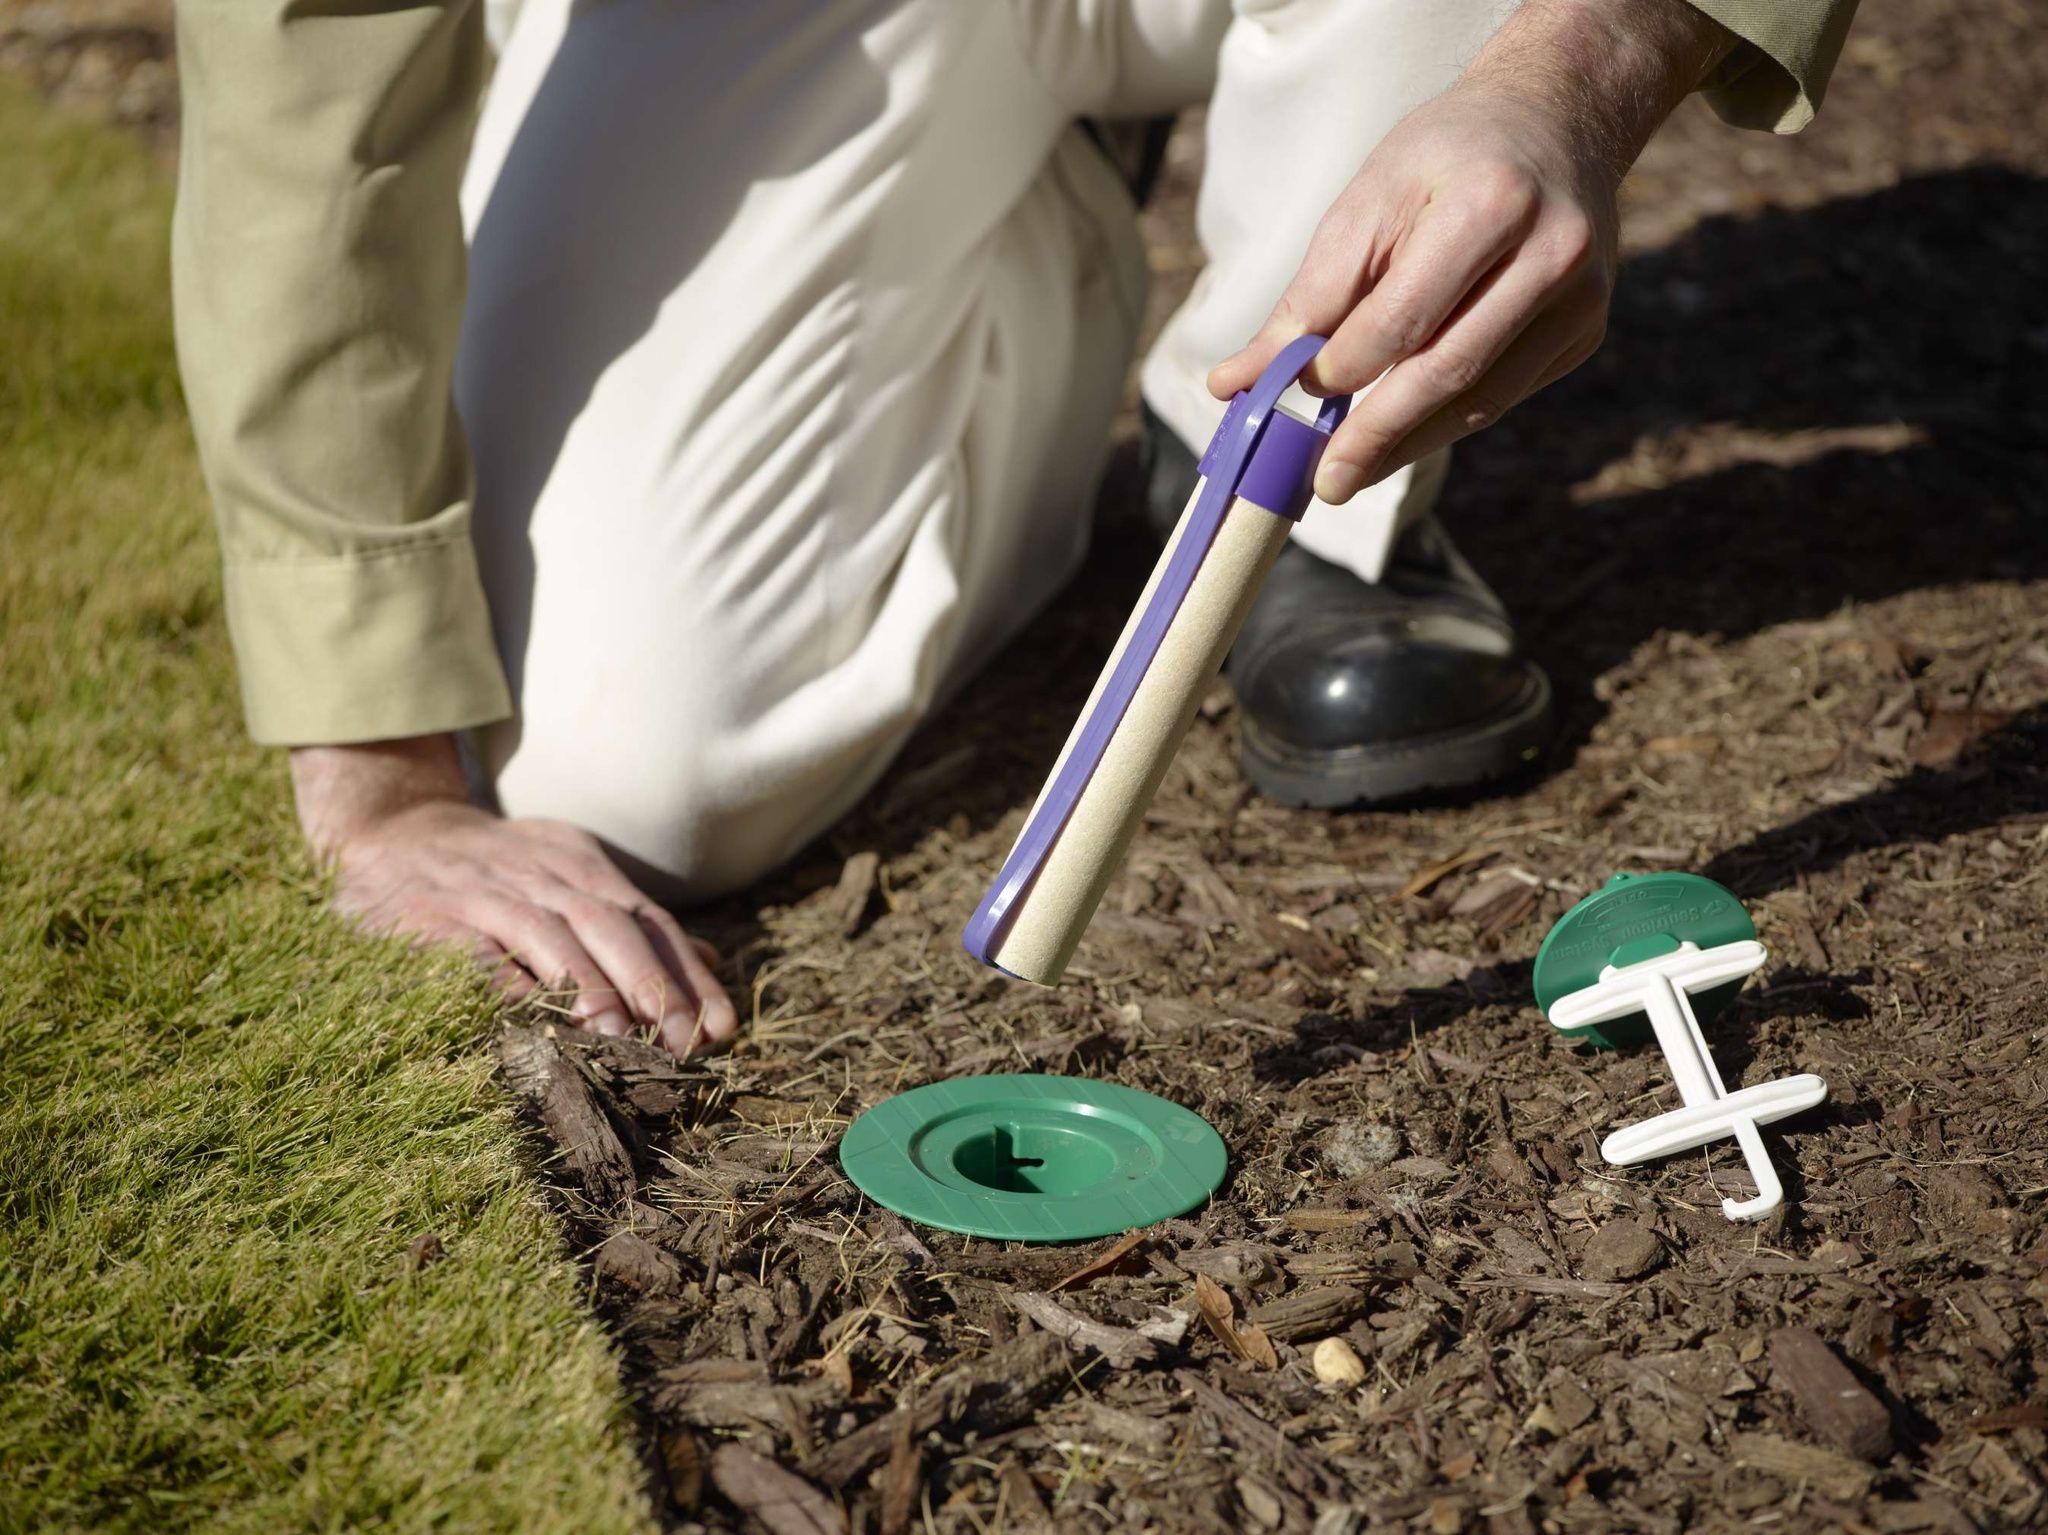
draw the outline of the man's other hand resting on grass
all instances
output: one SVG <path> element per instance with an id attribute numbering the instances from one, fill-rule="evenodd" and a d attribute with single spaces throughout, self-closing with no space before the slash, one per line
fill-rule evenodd
<path id="1" fill-rule="evenodd" d="M 591 835 L 561 821 L 504 818 L 470 803 L 453 736 L 443 735 L 366 745 L 297 748 L 290 758 L 301 827 L 315 853 L 334 867 L 336 910 L 370 930 L 458 946 L 474 954 L 506 994 L 521 999 L 538 991 L 561 998 L 576 1025 L 614 1036 L 651 1032 L 670 1050 L 682 1056 L 729 1041 L 738 1026 L 734 1006 L 709 966 L 718 958 L 711 946 L 688 935 L 671 914 L 636 890 Z"/>

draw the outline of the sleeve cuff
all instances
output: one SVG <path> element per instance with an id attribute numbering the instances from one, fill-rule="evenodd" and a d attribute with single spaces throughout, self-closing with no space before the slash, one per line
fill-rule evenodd
<path id="1" fill-rule="evenodd" d="M 1796 133 L 1812 122 L 1817 112 L 1817 101 L 1789 68 L 1752 43 L 1744 42 L 1734 51 L 1700 92 L 1718 116 L 1731 126 L 1783 134 Z"/>
<path id="2" fill-rule="evenodd" d="M 466 537 L 415 543 L 373 554 L 298 561 L 229 560 L 224 569 L 225 604 L 250 731 L 258 742 L 279 745 L 341 744 L 407 737 L 466 728 L 505 718 L 513 712 L 471 546 Z"/>
<path id="3" fill-rule="evenodd" d="M 1743 40 L 1702 89 L 1702 94 L 1721 118 L 1733 126 L 1789 134 L 1806 127 L 1816 116 L 1857 6 L 1857 0 L 1689 0 L 1694 8 Z"/>

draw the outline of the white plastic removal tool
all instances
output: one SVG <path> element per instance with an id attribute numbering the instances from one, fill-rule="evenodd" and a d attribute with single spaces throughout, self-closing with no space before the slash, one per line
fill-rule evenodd
<path id="1" fill-rule="evenodd" d="M 1574 1032 L 1635 1014 L 1646 1014 L 1673 1074 L 1683 1107 L 1610 1133 L 1601 1144 L 1601 1154 L 1611 1165 L 1632 1165 L 1732 1137 L 1740 1146 L 1758 1191 L 1751 1200 L 1722 1199 L 1723 1213 L 1731 1220 L 1760 1220 L 1783 1204 L 1783 1188 L 1759 1132 L 1759 1127 L 1818 1105 L 1828 1096 L 1825 1080 L 1811 1073 L 1789 1076 L 1728 1093 L 1694 1014 L 1690 994 L 1736 982 L 1760 968 L 1768 957 L 1762 944 L 1749 939 L 1703 948 L 1688 940 L 1669 952 L 1622 966 L 1605 965 L 1596 984 L 1558 998 L 1549 1009 L 1550 1022 L 1561 1031 Z"/>

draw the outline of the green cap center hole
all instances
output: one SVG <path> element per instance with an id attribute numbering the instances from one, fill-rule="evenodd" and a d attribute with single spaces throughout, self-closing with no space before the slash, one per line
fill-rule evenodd
<path id="1" fill-rule="evenodd" d="M 1115 1173 L 1118 1162 L 1114 1150 L 1090 1135 L 1047 1125 L 1012 1124 L 994 1127 L 963 1140 L 953 1154 L 953 1167 L 962 1176 L 975 1184 L 1001 1192 L 1067 1196 L 1081 1193 Z"/>

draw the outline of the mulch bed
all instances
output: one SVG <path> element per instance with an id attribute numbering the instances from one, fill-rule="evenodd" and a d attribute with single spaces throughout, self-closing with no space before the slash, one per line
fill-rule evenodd
<path id="1" fill-rule="evenodd" d="M 2048 513 L 2040 467 L 2048 386 L 2048 47 L 2017 8 L 1971 3 L 1867 15 L 1819 132 L 1796 142 L 1735 135 L 1690 109 L 1652 149 L 1631 185 L 1632 257 L 1603 354 L 1462 453 L 1445 513 L 1560 685 L 1566 738 L 1546 773 L 1501 799 L 1332 817 L 1262 803 L 1235 770 L 1233 704 L 1217 689 L 1062 989 L 1048 994 L 973 968 L 956 935 L 1003 853 L 1149 566 L 1127 470 L 1107 491 L 1101 550 L 1077 588 L 920 739 L 860 812 L 777 887 L 707 918 L 755 1022 L 735 1055 L 688 1069 L 609 1041 L 518 1036 L 615 1143 L 594 1183 L 565 1160 L 554 1169 L 648 1423 L 650 1467 L 679 1526 L 979 1531 L 1044 1525 L 1171 1530 L 2024 1529 L 2048 1522 L 2048 1241 L 2041 935 L 2048 930 Z M 1210 1207 L 1123 1244 L 1026 1250 L 911 1228 L 863 1200 L 838 1173 L 834 1142 L 852 1115 L 892 1093 L 947 1076 L 1014 1069 L 1085 1073 L 1161 1093 L 1208 1116 L 1230 1145 L 1232 1176 Z M 1600 1054 L 1556 1040 L 1529 999 L 1529 961 L 1552 920 L 1618 868 L 1701 870 L 1746 900 L 1774 960 L 1709 1034 L 1730 1079 L 1819 1071 L 1832 1100 L 1772 1138 L 1792 1203 L 1762 1228 L 1730 1225 L 1718 1201 L 1749 1189 L 1732 1147 L 1627 1171 L 1599 1160 L 1603 1132 L 1677 1101 L 1654 1048 Z M 1198 142 L 1183 134 L 1152 229 L 1161 311 L 1192 272 L 1185 209 Z M 1347 1341 L 1366 1377 L 1351 1388 L 1318 1380 L 1308 1354 L 1325 1337 Z M 1196 1302 L 1204 1282 L 1229 1300 L 1220 1332 Z"/>
<path id="2" fill-rule="evenodd" d="M 1228 691 L 1209 700 L 1063 989 L 1039 992 L 972 967 L 956 942 L 1146 573 L 1128 461 L 1108 488 L 1101 550 L 1076 588 L 919 739 L 862 809 L 774 887 L 703 916 L 753 1027 L 727 1058 L 682 1067 L 641 1046 L 516 1026 L 504 1059 L 645 1423 L 650 1481 L 676 1527 L 982 1531 L 1047 1524 L 1176 1530 L 2033 1529 L 2048 1521 L 2048 1229 L 2042 935 L 2048 931 L 2048 430 L 2048 53 L 2038 15 L 2002 0 L 1958 0 L 1866 14 L 1819 129 L 1796 142 L 1735 135 L 1689 107 L 1630 183 L 1631 258 L 1604 353 L 1461 453 L 1444 513 L 1558 681 L 1566 734 L 1543 775 L 1489 801 L 1339 817 L 1274 808 L 1241 782 Z M 1014 1069 L 1082 1073 L 1161 1093 L 1206 1115 L 1229 1143 L 1231 1178 L 1209 1207 L 1128 1241 L 1028 1250 L 914 1229 L 864 1201 L 838 1172 L 834 1143 L 853 1115 L 892 1093 L 949 1076 Z M 1622 1171 L 1597 1156 L 1604 1131 L 1676 1102 L 1655 1049 L 1595 1053 L 1557 1040 L 1529 1000 L 1529 963 L 1550 921 L 1616 869 L 1697 868 L 1748 902 L 1773 962 L 1709 1034 L 1730 1080 L 1816 1070 L 1833 1088 L 1826 1108 L 1771 1134 L 1791 1203 L 1763 1227 L 1730 1226 L 1717 1202 L 1747 1189 L 1731 1148 Z M 1195 138 L 1182 135 L 1151 227 L 1162 310 L 1194 270 L 1186 232 Z M 1324 1383 L 1308 1354 L 1331 1336 L 1348 1343 L 1363 1381 Z"/>

